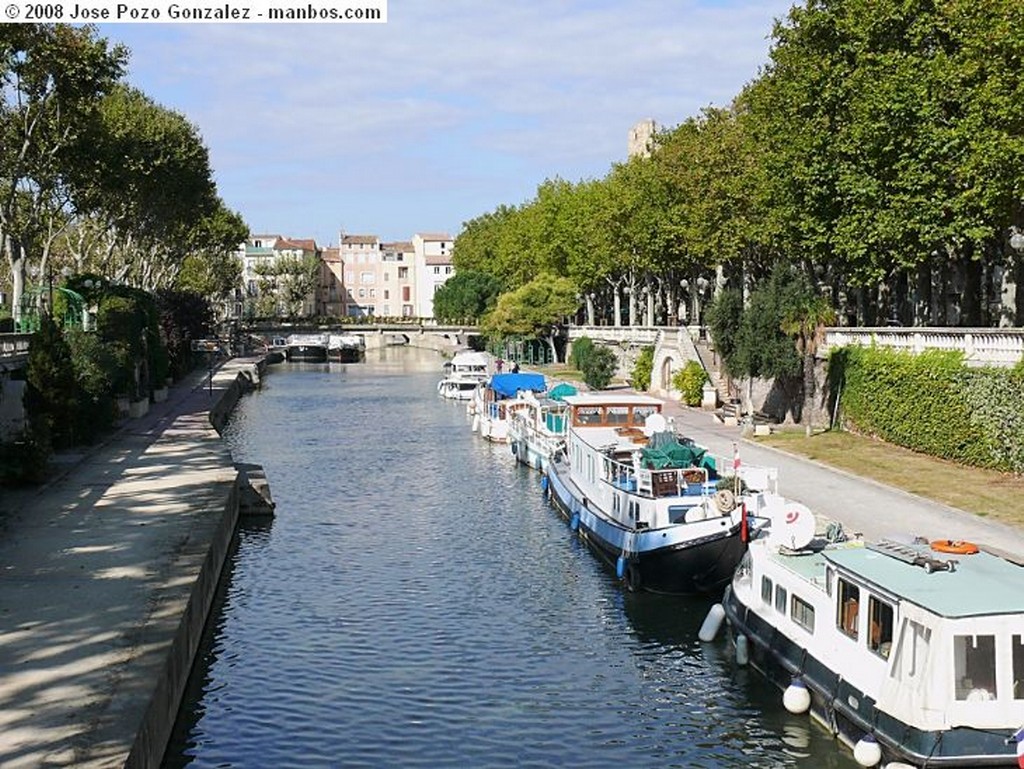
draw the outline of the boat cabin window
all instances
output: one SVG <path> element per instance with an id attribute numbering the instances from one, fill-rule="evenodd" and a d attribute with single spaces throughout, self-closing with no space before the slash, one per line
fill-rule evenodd
<path id="1" fill-rule="evenodd" d="M 628 407 L 622 406 L 608 406 L 606 409 L 606 423 L 610 425 L 623 425 L 628 424 L 629 416 L 629 411 Z"/>
<path id="2" fill-rule="evenodd" d="M 761 595 L 762 601 L 767 605 L 772 605 L 774 585 L 771 579 L 763 575 L 761 585 Z"/>
<path id="3" fill-rule="evenodd" d="M 995 640 L 994 635 L 954 635 L 954 667 L 956 699 L 967 701 L 985 701 L 997 698 Z"/>
<path id="4" fill-rule="evenodd" d="M 812 605 L 795 595 L 792 597 L 791 616 L 792 620 L 799 626 L 813 634 L 814 630 L 814 609 Z"/>
<path id="5" fill-rule="evenodd" d="M 596 406 L 592 407 L 587 407 L 579 406 L 574 411 L 574 420 L 575 424 L 584 425 L 598 425 L 602 422 L 601 412 L 601 408 Z"/>
<path id="6" fill-rule="evenodd" d="M 840 577 L 837 581 L 838 593 L 838 609 L 837 626 L 845 634 L 853 639 L 858 639 L 859 619 L 859 606 L 860 602 L 859 587 Z"/>
<path id="7" fill-rule="evenodd" d="M 634 406 L 632 409 L 632 424 L 635 426 L 644 426 L 646 418 L 659 410 L 653 406 Z"/>
<path id="8" fill-rule="evenodd" d="M 782 614 L 785 615 L 787 611 L 788 597 L 788 592 L 783 586 L 776 586 L 775 595 L 775 609 Z"/>
<path id="9" fill-rule="evenodd" d="M 1017 634 L 1012 635 L 1012 668 L 1014 685 L 1013 694 L 1013 698 L 1019 700 L 1024 699 L 1024 636 Z"/>
<path id="10" fill-rule="evenodd" d="M 868 605 L 869 632 L 868 643 L 870 649 L 883 658 L 888 658 L 891 649 L 893 637 L 893 623 L 894 611 L 892 605 L 871 595 Z"/>

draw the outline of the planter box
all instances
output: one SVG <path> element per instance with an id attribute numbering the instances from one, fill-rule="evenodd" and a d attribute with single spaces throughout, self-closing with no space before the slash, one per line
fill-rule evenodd
<path id="1" fill-rule="evenodd" d="M 129 406 L 129 415 L 134 418 L 142 417 L 149 411 L 149 400 L 140 400 L 138 401 L 132 401 Z"/>
<path id="2" fill-rule="evenodd" d="M 168 389 L 165 387 L 161 388 L 155 389 L 152 395 L 152 403 L 160 403 L 166 401 L 168 396 Z"/>
<path id="3" fill-rule="evenodd" d="M 129 415 L 130 405 L 130 399 L 127 397 L 116 397 L 116 406 L 118 417 L 125 417 Z"/>

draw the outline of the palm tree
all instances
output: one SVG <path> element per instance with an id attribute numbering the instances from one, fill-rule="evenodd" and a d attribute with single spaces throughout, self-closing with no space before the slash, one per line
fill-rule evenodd
<path id="1" fill-rule="evenodd" d="M 827 297 L 809 293 L 801 296 L 788 305 L 779 328 L 786 334 L 794 338 L 797 350 L 803 360 L 803 401 L 804 405 L 801 409 L 801 421 L 805 422 L 806 436 L 810 437 L 813 430 L 813 407 L 816 390 L 816 382 L 814 370 L 814 360 L 818 349 L 825 336 L 825 328 L 835 322 L 836 313 Z"/>

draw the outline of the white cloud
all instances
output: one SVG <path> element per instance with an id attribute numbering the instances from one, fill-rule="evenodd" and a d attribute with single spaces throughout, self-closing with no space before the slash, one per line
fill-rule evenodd
<path id="1" fill-rule="evenodd" d="M 505 203 L 521 203 L 544 178 L 559 175 L 571 179 L 600 176 L 624 156 L 628 128 L 639 119 L 649 117 L 674 126 L 710 103 L 725 105 L 766 61 L 772 19 L 788 11 L 789 0 L 582 2 L 487 2 L 391 0 L 387 25 L 181 25 L 109 26 L 102 33 L 133 48 L 130 80 L 156 100 L 187 115 L 199 127 L 209 147 L 223 198 L 255 227 L 331 240 L 341 219 L 350 231 L 373 231 L 387 238 L 405 238 L 417 230 L 449 229 L 454 235 L 463 221 Z M 422 221 L 425 210 L 437 221 Z"/>

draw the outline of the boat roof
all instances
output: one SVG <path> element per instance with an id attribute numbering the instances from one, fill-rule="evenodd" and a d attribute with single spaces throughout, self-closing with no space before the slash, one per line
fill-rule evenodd
<path id="1" fill-rule="evenodd" d="M 875 585 L 880 589 L 943 617 L 956 618 L 1003 614 L 1024 613 L 1024 568 L 990 553 L 983 551 L 970 555 L 953 555 L 932 550 L 926 544 L 914 547 L 923 555 L 943 561 L 952 559 L 958 561 L 954 570 L 936 570 L 930 573 L 923 567 L 866 547 L 827 548 L 820 554 L 839 568 Z"/>
<path id="2" fill-rule="evenodd" d="M 507 374 L 496 374 L 491 377 L 489 385 L 497 394 L 507 397 L 513 397 L 521 390 L 537 392 L 543 392 L 546 388 L 544 376 L 538 373 L 509 373 Z"/>
<path id="3" fill-rule="evenodd" d="M 607 405 L 611 406 L 640 405 L 662 406 L 664 401 L 651 396 L 630 392 L 604 391 L 600 392 L 590 392 L 564 396 L 564 401 L 573 407 L 580 406 L 596 406 Z"/>
<path id="4" fill-rule="evenodd" d="M 462 351 L 455 354 L 451 360 L 451 364 L 468 365 L 487 365 L 489 361 L 489 357 L 486 352 L 470 351 Z"/>

